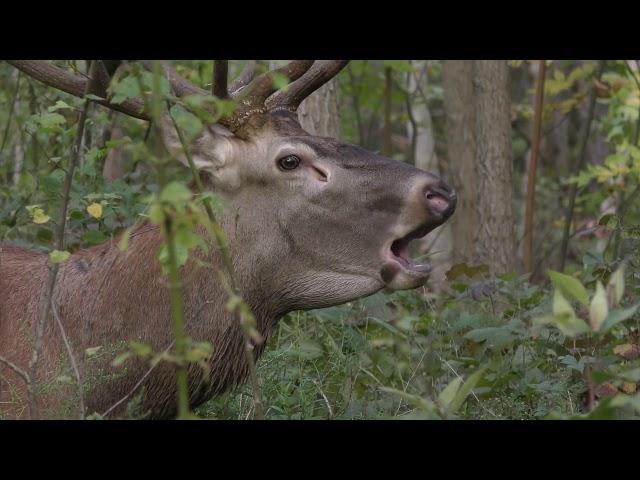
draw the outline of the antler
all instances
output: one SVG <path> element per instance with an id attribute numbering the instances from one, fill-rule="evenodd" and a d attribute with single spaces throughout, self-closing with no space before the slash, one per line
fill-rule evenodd
<path id="1" fill-rule="evenodd" d="M 229 87 L 229 93 L 233 95 L 237 93 L 237 91 L 249 84 L 253 79 L 255 75 L 256 60 L 249 60 L 238 77 Z"/>
<path id="2" fill-rule="evenodd" d="M 306 71 L 300 78 L 288 86 L 287 90 L 278 92 L 268 99 L 266 105 L 269 110 L 274 110 L 283 109 L 295 111 L 299 107 L 300 103 L 312 93 L 339 73 L 348 63 L 348 61 L 342 60 L 325 60 L 314 62 L 313 66 Z"/>
<path id="3" fill-rule="evenodd" d="M 240 76 L 227 88 L 227 60 L 214 63 L 214 91 L 219 98 L 231 98 L 238 101 L 238 106 L 233 114 L 221 119 L 220 123 L 235 131 L 252 115 L 274 110 L 284 110 L 295 111 L 304 99 L 337 74 L 349 62 L 342 60 L 323 61 L 303 60 L 294 60 L 284 66 L 262 74 L 254 78 L 255 61 L 249 61 Z M 84 97 L 87 82 L 86 78 L 69 72 L 46 61 L 34 60 L 8 60 L 10 64 L 32 77 L 48 85 L 79 97 Z M 118 67 L 118 63 L 110 64 L 106 68 L 102 61 L 96 60 L 99 64 L 97 71 L 98 75 L 95 89 L 92 93 L 104 99 L 95 101 L 107 107 L 140 119 L 149 120 L 149 116 L 144 111 L 143 99 L 133 98 L 120 103 L 112 103 L 106 93 L 111 77 L 110 72 Z M 162 62 L 162 69 L 176 96 L 195 95 L 210 96 L 210 93 L 182 77 L 167 62 Z M 278 76 L 284 76 L 291 82 L 285 91 L 278 91 L 276 80 Z M 150 61 L 143 61 L 145 68 L 150 68 Z"/>

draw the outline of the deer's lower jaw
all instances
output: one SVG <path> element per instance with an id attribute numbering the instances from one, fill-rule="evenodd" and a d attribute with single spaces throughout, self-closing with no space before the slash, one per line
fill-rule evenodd
<path id="1" fill-rule="evenodd" d="M 386 287 L 392 289 L 404 289 L 415 288 L 424 284 L 428 278 L 432 268 L 430 264 L 425 262 L 418 262 L 411 258 L 409 254 L 409 245 L 411 241 L 423 237 L 430 230 L 426 227 L 421 227 L 402 237 L 394 240 L 384 249 L 384 262 L 380 272 L 383 281 Z"/>

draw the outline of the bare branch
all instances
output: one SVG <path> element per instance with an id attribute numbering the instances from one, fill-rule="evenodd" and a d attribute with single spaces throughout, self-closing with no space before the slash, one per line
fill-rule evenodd
<path id="1" fill-rule="evenodd" d="M 214 66 L 212 92 L 217 98 L 224 99 L 228 98 L 228 92 L 227 88 L 228 78 L 228 60 L 214 60 Z"/>
<path id="2" fill-rule="evenodd" d="M 80 419 L 85 419 L 86 414 L 83 385 L 77 363 L 63 325 L 54 301 L 52 301 L 52 312 L 59 329 L 66 349 L 69 356 L 76 379 L 79 392 L 79 397 Z"/>
<path id="3" fill-rule="evenodd" d="M 110 407 L 103 413 L 102 413 L 101 417 L 106 417 L 115 409 L 125 401 L 141 386 L 144 381 L 152 372 L 155 368 L 161 362 L 154 362 L 151 366 L 143 375 L 127 394 Z M 174 339 L 169 345 L 163 352 L 163 354 L 169 353 L 169 351 L 175 343 Z"/>
<path id="4" fill-rule="evenodd" d="M 57 235 L 57 250 L 64 251 L 64 237 L 67 218 L 67 212 L 73 175 L 80 155 L 80 147 L 84 132 L 88 109 L 90 102 L 85 96 L 91 91 L 95 83 L 93 79 L 97 77 L 98 61 L 93 61 L 90 66 L 89 77 L 85 84 L 85 92 L 81 96 L 85 98 L 84 105 L 79 118 L 75 142 L 72 149 L 69 165 L 65 178 L 59 224 Z M 35 325 L 35 338 L 29 368 L 29 375 L 35 385 L 36 380 L 37 364 L 43 347 L 45 328 L 52 308 L 55 285 L 59 266 L 57 262 L 49 271 L 47 286 L 42 299 L 41 314 Z M 36 387 L 31 389 L 29 397 L 29 407 L 31 419 L 36 419 L 38 415 L 35 394 Z"/>
<path id="5" fill-rule="evenodd" d="M 47 85 L 58 89 L 75 96 L 83 98 L 86 93 L 91 93 L 106 99 L 95 102 L 112 109 L 143 120 L 150 119 L 143 111 L 143 102 L 136 98 L 129 99 L 119 104 L 111 103 L 106 97 L 106 85 L 108 85 L 108 73 L 104 67 L 98 68 L 95 84 L 89 92 L 87 86 L 88 80 L 82 76 L 73 74 L 44 60 L 7 60 L 7 62 L 31 77 Z"/>
<path id="6" fill-rule="evenodd" d="M 24 370 L 5 358 L 0 355 L 0 363 L 5 365 L 21 377 L 26 383 L 28 388 L 30 389 L 31 385 L 30 375 Z"/>
<path id="7" fill-rule="evenodd" d="M 269 110 L 284 109 L 295 111 L 303 100 L 316 90 L 333 78 L 348 64 L 349 60 L 320 60 L 314 62 L 312 66 L 298 79 L 289 85 L 286 91 L 280 91 L 267 100 L 266 105 Z"/>
<path id="8" fill-rule="evenodd" d="M 232 98 L 240 102 L 234 113 L 218 122 L 236 131 L 251 115 L 272 110 L 285 109 L 295 111 L 304 98 L 335 76 L 349 61 L 332 61 L 294 60 L 284 66 L 262 74 L 253 79 L 256 61 L 249 61 L 238 79 L 233 82 L 230 89 L 227 87 L 228 60 L 217 60 L 214 66 L 214 80 L 212 89 L 218 98 Z M 12 60 L 8 62 L 28 75 L 50 86 L 82 98 L 87 87 L 87 79 L 83 76 L 74 74 L 46 61 Z M 94 83 L 90 92 L 105 99 L 95 102 L 112 109 L 145 120 L 149 120 L 149 116 L 145 111 L 143 98 L 131 98 L 120 104 L 112 104 L 106 93 L 113 74 L 120 65 L 120 61 L 109 61 L 107 65 L 101 61 L 97 61 Z M 175 96 L 195 95 L 210 96 L 209 92 L 197 86 L 181 76 L 166 62 L 162 62 L 162 71 L 170 84 Z M 291 82 L 286 92 L 277 92 L 277 76 L 284 76 Z M 151 69 L 151 61 L 142 61 L 145 69 Z"/>
<path id="9" fill-rule="evenodd" d="M 589 101 L 586 121 L 582 130 L 579 147 L 579 151 L 573 174 L 576 175 L 583 169 L 586 157 L 586 148 L 594 115 L 597 96 L 597 89 L 595 85 L 591 85 L 591 89 L 589 95 Z M 577 183 L 572 183 L 569 192 L 569 203 L 565 213 L 565 219 L 564 228 L 560 253 L 560 264 L 559 271 L 564 272 L 568 247 L 569 235 L 572 223 L 577 192 Z M 599 81 L 605 69 L 606 60 L 600 60 L 594 78 Z"/>

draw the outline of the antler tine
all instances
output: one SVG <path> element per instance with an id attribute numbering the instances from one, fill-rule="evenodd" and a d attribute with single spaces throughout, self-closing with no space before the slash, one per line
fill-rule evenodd
<path id="1" fill-rule="evenodd" d="M 229 93 L 232 95 L 236 94 L 238 90 L 246 86 L 254 78 L 255 74 L 256 60 L 249 60 L 245 65 L 242 71 L 238 77 L 232 82 L 228 89 Z"/>
<path id="2" fill-rule="evenodd" d="M 239 104 L 233 115 L 220 121 L 234 131 L 238 129 L 248 117 L 255 113 L 266 112 L 265 100 L 277 90 L 277 88 L 274 83 L 274 75 L 281 75 L 286 76 L 290 81 L 294 81 L 303 75 L 313 65 L 313 60 L 294 60 L 283 66 L 260 75 L 249 83 L 246 88 L 235 92 L 232 98 L 239 100 Z"/>
<path id="3" fill-rule="evenodd" d="M 269 110 L 279 109 L 296 110 L 302 101 L 312 93 L 326 83 L 335 76 L 348 64 L 349 60 L 318 60 L 300 78 L 288 86 L 287 91 L 280 91 L 271 96 L 267 101 L 266 105 Z"/>
<path id="4" fill-rule="evenodd" d="M 228 98 L 228 91 L 227 87 L 228 81 L 228 60 L 215 60 L 214 64 L 212 92 L 217 98 L 224 99 Z"/>
<path id="5" fill-rule="evenodd" d="M 47 85 L 58 89 L 75 96 L 82 98 L 86 89 L 87 79 L 81 76 L 73 74 L 62 68 L 56 66 L 45 60 L 7 60 L 8 63 L 17 68 L 29 76 Z M 96 102 L 109 108 L 143 120 L 149 120 L 149 118 L 144 112 L 144 104 L 141 99 L 129 99 L 119 104 L 112 103 L 106 98 L 103 100 L 96 100 Z M 108 73 L 102 64 L 98 71 L 98 76 L 97 89 L 93 93 L 101 97 L 106 97 L 106 87 L 108 84 Z"/>
<path id="6" fill-rule="evenodd" d="M 241 98 L 243 104 L 248 105 L 249 103 L 253 106 L 263 106 L 266 99 L 277 90 L 273 80 L 275 75 L 284 75 L 291 81 L 295 80 L 304 74 L 313 64 L 313 60 L 294 60 L 286 65 L 264 73 L 255 78 L 247 85 L 246 92 L 241 93 L 237 92 L 234 98 Z"/>

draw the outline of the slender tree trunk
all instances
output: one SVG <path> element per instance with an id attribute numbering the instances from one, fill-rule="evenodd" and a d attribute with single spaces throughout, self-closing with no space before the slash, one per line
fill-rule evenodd
<path id="1" fill-rule="evenodd" d="M 382 154 L 390 158 L 392 152 L 392 143 L 391 138 L 392 134 L 391 125 L 391 107 L 392 85 L 392 69 L 389 67 L 385 67 L 384 71 L 385 75 L 384 102 L 384 113 L 383 136 Z"/>
<path id="2" fill-rule="evenodd" d="M 475 241 L 479 228 L 476 212 L 476 169 L 475 114 L 473 88 L 473 60 L 448 60 L 443 62 L 442 81 L 444 89 L 444 105 L 446 117 L 446 131 L 448 164 L 446 171 L 442 172 L 450 181 L 458 196 L 457 208 L 451 220 L 452 238 L 453 243 L 452 262 L 475 263 Z"/>
<path id="3" fill-rule="evenodd" d="M 16 185 L 19 183 L 21 176 L 23 168 L 24 160 L 25 155 L 23 146 L 21 141 L 18 141 L 15 146 L 14 151 L 14 160 L 12 180 L 13 184 Z"/>
<path id="4" fill-rule="evenodd" d="M 109 151 L 105 159 L 103 166 L 103 176 L 106 182 L 111 182 L 123 178 L 124 174 L 122 163 L 122 151 L 121 147 L 116 147 Z M 115 140 L 121 139 L 123 136 L 122 130 L 118 126 L 114 126 L 111 130 L 110 139 Z"/>
<path id="5" fill-rule="evenodd" d="M 340 138 L 340 120 L 338 110 L 338 84 L 337 79 L 333 79 L 304 100 L 298 109 L 298 116 L 301 125 L 308 133 L 314 135 L 336 138 Z"/>
<path id="6" fill-rule="evenodd" d="M 426 88 L 428 79 L 427 74 L 427 62 L 423 60 L 413 62 L 414 70 L 408 74 L 408 90 L 411 100 L 411 113 L 412 121 L 407 122 L 408 137 L 415 140 L 412 142 L 414 163 L 416 167 L 428 172 L 440 175 L 438 158 L 436 154 L 432 120 L 428 105 L 422 93 Z M 444 282 L 446 271 L 450 268 L 452 247 L 451 230 L 450 223 L 446 223 L 429 234 L 420 242 L 419 248 L 422 254 L 428 252 L 433 254 L 430 260 L 433 266 L 433 271 L 431 277 L 431 284 L 438 289 Z"/>
<path id="7" fill-rule="evenodd" d="M 511 141 L 510 100 L 508 86 L 508 67 L 506 61 L 500 60 L 474 61 L 474 83 L 475 127 L 477 166 L 477 176 L 476 213 L 479 225 L 479 229 L 475 244 L 475 253 L 480 262 L 489 265 L 492 273 L 515 271 L 515 234 L 512 201 L 513 195 Z"/>

